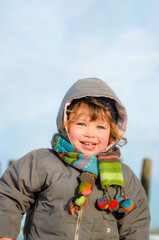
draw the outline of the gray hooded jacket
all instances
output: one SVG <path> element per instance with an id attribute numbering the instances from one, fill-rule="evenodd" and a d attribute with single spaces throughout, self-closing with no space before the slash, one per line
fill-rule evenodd
<path id="1" fill-rule="evenodd" d="M 38 149 L 29 153 L 10 166 L 4 173 L 0 181 L 0 237 L 6 237 L 16 239 L 19 233 L 22 216 L 27 212 L 24 229 L 24 239 L 27 240 L 75 240 L 104 240 L 108 239 L 119 240 L 117 239 L 134 240 L 149 240 L 149 224 L 150 220 L 149 211 L 146 195 L 144 190 L 137 178 L 130 168 L 126 165 L 122 163 L 126 196 L 134 202 L 134 207 L 132 211 L 128 212 L 121 211 L 120 213 L 114 214 L 98 210 L 95 205 L 96 199 L 103 196 L 103 191 L 101 190 L 99 180 L 97 180 L 92 192 L 89 196 L 87 202 L 78 215 L 76 214 L 70 215 L 68 203 L 77 190 L 78 182 L 78 178 L 80 171 L 63 163 L 51 149 Z M 116 127 L 122 136 L 126 130 L 127 116 L 125 108 L 115 94 L 104 81 L 94 78 L 78 80 L 69 90 L 66 94 L 61 104 L 57 118 L 57 125 L 59 133 L 69 141 L 67 133 L 64 129 L 60 130 L 63 125 L 65 117 L 65 109 L 72 99 L 88 96 L 107 97 L 115 100 L 117 109 L 120 116 Z M 111 188 L 109 193 L 113 197 L 115 194 L 115 189 Z M 113 145 L 107 147 L 108 149 Z"/>

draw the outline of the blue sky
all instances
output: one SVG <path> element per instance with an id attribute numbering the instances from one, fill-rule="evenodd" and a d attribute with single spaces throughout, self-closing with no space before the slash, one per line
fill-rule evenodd
<path id="1" fill-rule="evenodd" d="M 127 108 L 128 116 L 128 126 L 126 136 L 128 140 L 128 144 L 122 148 L 123 161 L 129 165 L 140 179 L 143 159 L 148 158 L 153 159 L 150 198 L 150 208 L 152 216 L 151 227 L 159 227 L 158 215 L 156 211 L 156 200 L 159 196 L 159 165 L 158 150 L 159 140 L 158 136 L 159 130 L 159 25 L 159 0 L 142 0 L 138 1 L 116 0 L 48 0 L 44 1 L 40 0 L 1 0 L 0 5 L 0 115 L 1 122 L 0 127 L 0 151 L 1 173 L 5 170 L 10 159 L 17 159 L 33 149 L 44 147 L 50 147 L 50 141 L 53 134 L 56 130 L 56 117 L 59 106 L 66 91 L 77 79 L 88 77 L 98 77 L 107 82 L 113 89 Z"/>

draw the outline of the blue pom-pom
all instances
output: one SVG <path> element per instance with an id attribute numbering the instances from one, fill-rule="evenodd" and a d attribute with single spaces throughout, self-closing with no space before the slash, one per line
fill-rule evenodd
<path id="1" fill-rule="evenodd" d="M 127 211 L 131 211 L 134 205 L 134 204 L 130 199 L 126 199 L 124 200 L 120 203 L 124 210 Z"/>
<path id="2" fill-rule="evenodd" d="M 122 195 L 117 194 L 115 197 L 116 200 L 120 203 L 123 199 Z"/>

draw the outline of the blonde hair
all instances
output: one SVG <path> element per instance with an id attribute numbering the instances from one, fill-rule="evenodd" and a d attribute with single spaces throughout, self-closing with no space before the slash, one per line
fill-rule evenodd
<path id="1" fill-rule="evenodd" d="M 78 100 L 73 101 L 70 105 L 67 110 L 67 120 L 64 124 L 64 127 L 68 129 L 69 129 L 69 125 L 77 119 L 77 112 L 81 105 L 82 104 L 86 105 L 88 108 L 91 122 L 92 121 L 94 121 L 100 118 L 105 121 L 107 121 L 110 126 L 110 130 L 109 143 L 110 144 L 113 142 L 117 142 L 121 140 L 123 141 L 123 143 L 118 145 L 124 145 L 127 143 L 127 139 L 119 134 L 118 130 L 117 129 L 117 124 L 113 119 L 110 111 L 108 106 L 106 106 L 97 100 L 99 98 L 90 97 L 86 97 Z"/>

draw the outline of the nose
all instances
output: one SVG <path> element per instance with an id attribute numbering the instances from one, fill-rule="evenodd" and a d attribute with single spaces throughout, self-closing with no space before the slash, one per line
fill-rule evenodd
<path id="1" fill-rule="evenodd" d="M 95 130 L 93 126 L 87 126 L 86 130 L 85 131 L 85 136 L 90 138 L 94 138 L 95 136 Z"/>

